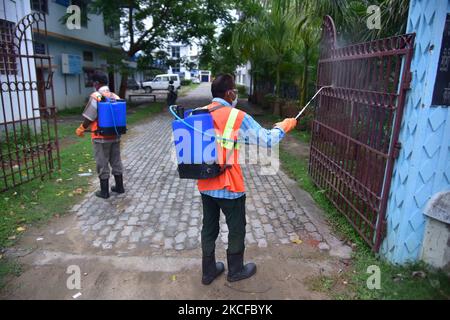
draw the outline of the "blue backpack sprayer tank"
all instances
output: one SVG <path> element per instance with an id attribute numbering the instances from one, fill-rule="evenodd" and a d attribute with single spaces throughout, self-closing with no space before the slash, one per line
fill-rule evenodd
<path id="1" fill-rule="evenodd" d="M 115 100 L 104 97 L 103 96 L 102 101 L 97 102 L 98 122 L 98 128 L 97 133 L 104 135 L 118 135 L 125 134 L 127 130 L 126 125 L 126 101 L 122 99 Z"/>
<path id="2" fill-rule="evenodd" d="M 224 172 L 230 166 L 219 164 L 218 157 L 219 153 L 217 143 L 219 141 L 229 141 L 237 144 L 237 141 L 223 138 L 216 135 L 211 113 L 220 108 L 225 107 L 221 105 L 209 109 L 205 108 L 190 109 L 186 110 L 180 106 L 173 105 L 168 108 L 175 118 L 172 124 L 173 134 L 177 158 L 179 175 L 181 179 L 204 179 L 216 177 Z M 229 152 L 227 156 L 228 160 L 233 152 Z"/>

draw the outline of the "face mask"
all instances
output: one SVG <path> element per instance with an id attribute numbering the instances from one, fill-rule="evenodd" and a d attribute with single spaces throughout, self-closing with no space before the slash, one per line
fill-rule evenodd
<path id="1" fill-rule="evenodd" d="M 235 98 L 232 102 L 232 106 L 233 108 L 237 106 L 238 100 L 238 96 L 236 92 L 236 97 Z"/>

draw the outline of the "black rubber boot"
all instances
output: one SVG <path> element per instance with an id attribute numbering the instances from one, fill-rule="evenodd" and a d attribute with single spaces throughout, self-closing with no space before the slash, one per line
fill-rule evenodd
<path id="1" fill-rule="evenodd" d="M 115 186 L 111 187 L 111 191 L 114 192 L 121 194 L 125 192 L 123 184 L 123 175 L 114 175 L 115 181 Z"/>
<path id="2" fill-rule="evenodd" d="M 257 269 L 255 263 L 249 263 L 245 265 L 243 263 L 244 252 L 236 254 L 227 254 L 228 270 L 228 274 L 227 279 L 229 282 L 233 282 L 238 281 L 249 278 L 255 274 Z"/>
<path id="3" fill-rule="evenodd" d="M 224 272 L 225 268 L 223 263 L 221 262 L 216 262 L 215 258 L 215 254 L 211 256 L 207 256 L 202 258 L 202 284 L 207 285 L 211 284 L 213 280 L 217 278 L 220 274 Z"/>
<path id="4" fill-rule="evenodd" d="M 96 196 L 104 199 L 108 199 L 110 195 L 109 194 L 109 179 L 100 179 L 100 190 L 95 193 Z"/>

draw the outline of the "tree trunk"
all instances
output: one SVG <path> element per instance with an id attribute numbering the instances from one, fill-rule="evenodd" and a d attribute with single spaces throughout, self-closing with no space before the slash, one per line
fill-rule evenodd
<path id="1" fill-rule="evenodd" d="M 273 115 L 278 116 L 282 115 L 281 114 L 280 97 L 280 70 L 279 66 L 277 66 L 276 75 L 276 86 L 275 91 L 276 99 L 274 103 L 274 106 Z"/>
<path id="2" fill-rule="evenodd" d="M 248 101 L 251 102 L 253 101 L 253 73 L 254 72 L 250 71 L 250 82 L 249 89 L 249 93 L 248 97 L 249 95 Z"/>
<path id="3" fill-rule="evenodd" d="M 123 99 L 125 99 L 126 91 L 127 90 L 128 74 L 127 72 L 123 72 L 121 75 L 121 80 L 119 92 L 119 96 Z"/>
<path id="4" fill-rule="evenodd" d="M 252 102 L 255 103 L 260 103 L 257 98 L 257 85 L 256 72 L 252 71 Z"/>
<path id="5" fill-rule="evenodd" d="M 309 75 L 308 71 L 309 57 L 309 49 L 307 46 L 305 49 L 305 53 L 304 68 L 302 78 L 302 89 L 300 99 L 300 105 L 303 106 L 306 104 L 307 95 L 308 87 L 308 81 Z"/>

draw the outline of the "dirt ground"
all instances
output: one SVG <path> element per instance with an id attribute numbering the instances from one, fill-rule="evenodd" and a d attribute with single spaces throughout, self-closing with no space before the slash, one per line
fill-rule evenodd
<path id="1" fill-rule="evenodd" d="M 180 253 L 168 255 L 151 249 L 130 255 L 104 255 L 87 244 L 76 226 L 76 213 L 52 221 L 48 227 L 31 230 L 9 254 L 17 257 L 24 269 L 19 277 L 12 276 L 8 284 L 0 294 L 0 299 L 72 299 L 76 293 L 83 292 L 79 299 L 251 299 L 330 299 L 325 294 L 311 290 L 311 281 L 321 275 L 333 276 L 346 266 L 346 260 L 331 256 L 326 252 L 322 252 L 311 242 L 274 246 L 270 246 L 264 249 L 252 247 L 248 248 L 246 258 L 255 262 L 258 268 L 256 276 L 237 283 L 226 282 L 226 274 L 222 275 L 209 286 L 202 286 L 201 281 L 201 269 L 200 250 L 187 250 Z M 81 289 L 69 290 L 66 284 L 70 275 L 66 272 L 71 265 L 79 266 L 81 273 Z M 224 252 L 220 252 L 217 257 L 224 262 Z M 58 230 L 66 230 L 63 235 L 58 234 Z M 42 241 L 35 240 L 44 237 Z"/>

